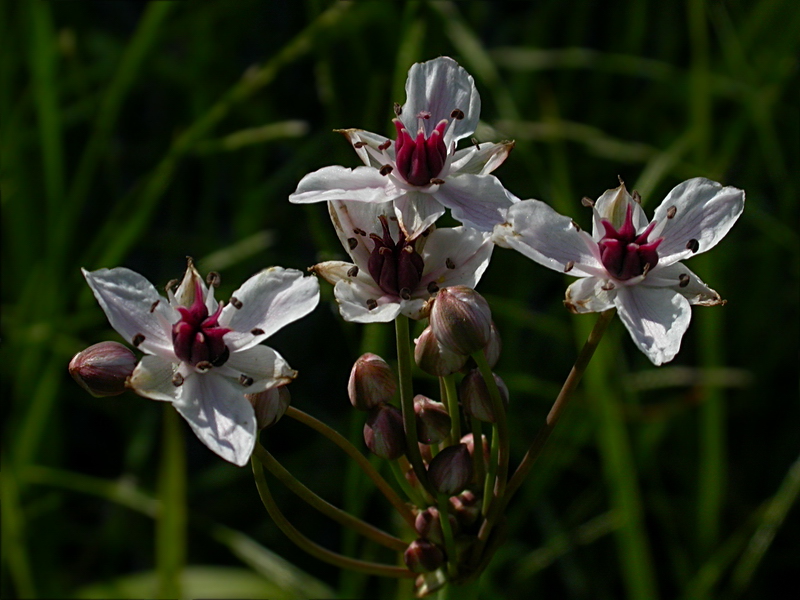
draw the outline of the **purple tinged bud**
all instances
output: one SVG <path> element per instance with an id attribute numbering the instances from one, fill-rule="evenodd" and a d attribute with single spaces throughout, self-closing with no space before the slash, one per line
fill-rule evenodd
<path id="1" fill-rule="evenodd" d="M 423 539 L 417 539 L 411 543 L 404 553 L 403 559 L 406 565 L 412 572 L 421 573 L 432 572 L 439 568 L 444 562 L 444 553 L 440 548 L 430 541 Z"/>
<path id="2" fill-rule="evenodd" d="M 490 339 L 488 343 L 483 349 L 484 356 L 485 356 L 490 368 L 494 368 L 498 361 L 501 353 L 502 345 L 499 332 L 494 322 L 492 320 Z M 469 357 L 466 364 L 466 369 L 470 369 L 477 368 L 477 364 L 473 358 Z"/>
<path id="3" fill-rule="evenodd" d="M 484 422 L 495 423 L 498 417 L 495 413 L 490 393 L 485 381 L 477 369 L 472 369 L 462 380 L 459 387 L 459 396 L 466 414 Z M 492 374 L 498 387 L 503 404 L 507 407 L 509 399 L 509 393 L 507 387 L 499 376 Z"/>
<path id="4" fill-rule="evenodd" d="M 457 494 L 463 490 L 472 477 L 473 471 L 472 460 L 466 444 L 461 443 L 448 447 L 439 452 L 430 463 L 428 469 L 429 480 L 435 490 L 440 493 L 449 496 Z"/>
<path id="5" fill-rule="evenodd" d="M 438 443 L 445 439 L 450 432 L 451 426 L 451 418 L 444 404 L 435 401 L 422 395 L 417 395 L 414 399 L 414 407 L 417 423 L 417 429 L 418 439 L 420 443 L 428 445 Z"/>
<path id="6" fill-rule="evenodd" d="M 367 411 L 380 404 L 387 403 L 391 400 L 397 389 L 397 384 L 395 376 L 390 366 L 380 356 L 370 353 L 366 353 L 357 359 L 352 368 L 348 385 L 348 396 L 353 406 L 357 409 Z"/>
<path id="7" fill-rule="evenodd" d="M 406 444 L 402 413 L 394 406 L 387 404 L 381 404 L 371 409 L 363 430 L 365 443 L 371 452 L 382 458 L 392 460 L 397 459 L 406 452 Z"/>
<path id="8" fill-rule="evenodd" d="M 245 397 L 250 401 L 254 408 L 257 422 L 257 426 L 259 430 L 269 428 L 278 422 L 283 416 L 289 407 L 291 400 L 291 396 L 287 386 L 280 386 L 255 394 L 245 394 Z"/>
<path id="9" fill-rule="evenodd" d="M 416 341 L 414 356 L 417 364 L 426 373 L 436 376 L 446 376 L 461 370 L 467 362 L 468 357 L 451 351 L 440 344 L 429 325 Z"/>
<path id="10" fill-rule="evenodd" d="M 466 490 L 456 496 L 452 496 L 449 500 L 451 508 L 455 512 L 455 517 L 460 525 L 467 527 L 475 523 L 481 512 L 481 498 L 470 490 Z"/>
<path id="11" fill-rule="evenodd" d="M 69 363 L 69 372 L 76 382 L 94 397 L 108 397 L 122 394 L 126 389 L 126 382 L 135 369 L 137 361 L 133 351 L 126 346 L 117 342 L 105 341 L 93 345 L 75 355 Z"/>
<path id="12" fill-rule="evenodd" d="M 437 339 L 445 348 L 462 355 L 469 355 L 484 348 L 489 342 L 491 337 L 491 312 L 488 304 L 484 298 L 474 290 L 465 286 L 455 286 L 441 289 L 435 298 L 430 314 L 430 325 Z"/>
<path id="13" fill-rule="evenodd" d="M 437 508 L 433 507 L 429 507 L 417 514 L 415 522 L 415 530 L 420 537 L 428 540 L 437 544 L 444 545 L 444 539 L 439 512 Z M 448 513 L 451 529 L 455 533 L 458 531 L 459 523 L 454 515 Z"/>

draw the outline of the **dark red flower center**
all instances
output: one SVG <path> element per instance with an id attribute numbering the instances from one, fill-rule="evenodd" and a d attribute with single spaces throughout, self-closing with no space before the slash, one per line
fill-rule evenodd
<path id="1" fill-rule="evenodd" d="M 629 203 L 623 225 L 617 231 L 607 219 L 600 221 L 605 230 L 605 235 L 598 243 L 600 250 L 602 263 L 609 273 L 617 279 L 625 280 L 642 275 L 657 265 L 658 259 L 657 248 L 664 239 L 660 238 L 648 243 L 647 239 L 656 222 L 651 222 L 643 232 L 637 234 L 633 224 L 632 213 L 632 207 Z"/>
<path id="2" fill-rule="evenodd" d="M 397 169 L 400 174 L 409 184 L 417 186 L 426 186 L 441 173 L 447 156 L 447 149 L 444 142 L 443 137 L 448 124 L 447 120 L 440 121 L 431 133 L 430 137 L 426 137 L 422 127 L 418 132 L 416 138 L 412 138 L 408 131 L 399 119 L 395 119 L 394 123 L 397 130 L 397 137 L 395 144 Z"/>
<path id="3" fill-rule="evenodd" d="M 388 221 L 385 216 L 379 216 L 384 233 L 382 237 L 375 233 L 369 234 L 375 245 L 368 260 L 368 269 L 371 276 L 384 292 L 407 299 L 418 286 L 422 276 L 424 265 L 422 257 L 415 249 L 415 240 L 408 242 L 404 233 L 400 230 L 397 242 L 393 240 L 389 228 Z"/>
<path id="4" fill-rule="evenodd" d="M 223 340 L 224 334 L 232 330 L 219 326 L 218 320 L 223 307 L 221 303 L 214 314 L 210 316 L 204 301 L 202 287 L 198 281 L 196 287 L 194 300 L 192 306 L 188 308 L 182 306 L 176 307 L 181 315 L 181 319 L 173 325 L 172 332 L 173 344 L 175 353 L 178 358 L 195 366 L 199 363 L 206 362 L 213 366 L 220 366 L 226 362 L 229 356 L 229 351 Z"/>

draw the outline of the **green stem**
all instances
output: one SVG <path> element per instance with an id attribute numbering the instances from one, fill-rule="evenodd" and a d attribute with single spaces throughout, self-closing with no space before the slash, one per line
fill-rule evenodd
<path id="1" fill-rule="evenodd" d="M 253 455 L 251 462 L 257 487 L 261 500 L 270 516 L 283 533 L 293 541 L 299 548 L 318 559 L 329 563 L 337 567 L 384 577 L 407 578 L 415 578 L 416 574 L 404 568 L 369 562 L 350 558 L 326 549 L 312 541 L 297 530 L 285 517 L 273 499 L 264 474 L 262 464 L 257 457 Z"/>
<path id="2" fill-rule="evenodd" d="M 160 506 L 156 523 L 156 559 L 159 582 L 159 596 L 163 598 L 181 598 L 181 577 L 185 562 L 186 526 L 186 482 L 185 451 L 179 416 L 172 406 L 164 406 L 163 453 L 159 475 L 159 492 Z"/>
<path id="3" fill-rule="evenodd" d="M 332 505 L 317 495 L 298 480 L 275 459 L 261 444 L 257 443 L 254 450 L 254 454 L 261 464 L 267 468 L 273 475 L 293 492 L 318 511 L 339 523 L 354 530 L 372 540 L 391 549 L 402 552 L 408 547 L 407 543 L 375 527 Z"/>
<path id="4" fill-rule="evenodd" d="M 411 355 L 410 336 L 408 318 L 401 314 L 396 317 L 395 321 L 397 353 L 401 400 L 401 404 L 407 445 L 407 456 L 420 483 L 435 496 L 436 492 L 432 488 L 428 480 L 427 474 L 419 448 L 415 413 L 413 405 L 413 388 L 411 372 Z"/>
<path id="5" fill-rule="evenodd" d="M 457 558 L 455 542 L 452 528 L 449 519 L 450 512 L 449 507 L 449 499 L 447 495 L 443 494 L 437 494 L 436 498 L 438 507 L 439 518 L 441 525 L 447 557 L 447 568 L 448 574 L 451 578 L 455 576 L 457 572 Z"/>
<path id="6" fill-rule="evenodd" d="M 470 422 L 474 445 L 473 454 L 473 461 L 476 481 L 480 482 L 485 480 L 486 475 L 483 440 L 482 423 L 479 419 L 470 416 Z"/>
<path id="7" fill-rule="evenodd" d="M 451 419 L 451 433 L 447 445 L 453 445 L 459 443 L 462 437 L 461 428 L 461 423 L 457 391 L 456 391 L 454 375 L 452 374 L 440 378 L 445 390 L 446 406 Z"/>
<path id="8" fill-rule="evenodd" d="M 408 480 L 400 464 L 396 459 L 388 462 L 389 463 L 398 484 L 403 490 L 409 499 L 417 506 L 424 509 L 428 504 L 425 500 L 421 492 L 414 488 Z"/>
<path id="9" fill-rule="evenodd" d="M 286 411 L 286 415 L 308 426 L 329 439 L 343 450 L 348 456 L 354 460 L 395 508 L 401 516 L 413 530 L 415 522 L 415 517 L 406 504 L 373 466 L 366 457 L 343 436 L 327 425 L 291 405 Z"/>

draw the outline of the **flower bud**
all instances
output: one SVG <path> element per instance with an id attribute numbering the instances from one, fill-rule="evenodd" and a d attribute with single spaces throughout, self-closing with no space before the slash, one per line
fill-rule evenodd
<path id="1" fill-rule="evenodd" d="M 397 388 L 397 382 L 391 367 L 380 356 L 370 353 L 365 353 L 356 360 L 352 368 L 348 385 L 348 396 L 353 406 L 357 409 L 367 411 L 380 404 L 390 402 Z"/>
<path id="2" fill-rule="evenodd" d="M 468 357 L 455 353 L 441 345 L 429 325 L 423 331 L 419 338 L 415 340 L 415 348 L 414 355 L 417 365 L 427 373 L 436 376 L 446 376 L 461 370 L 467 362 Z"/>
<path id="3" fill-rule="evenodd" d="M 398 458 L 406 452 L 406 444 L 402 413 L 396 407 L 386 404 L 381 404 L 371 409 L 363 430 L 365 442 L 370 451 L 382 458 L 392 460 Z"/>
<path id="4" fill-rule="evenodd" d="M 470 490 L 465 490 L 460 494 L 449 498 L 450 505 L 455 515 L 455 517 L 462 526 L 467 527 L 476 522 L 481 512 L 481 500 L 475 493 Z"/>
<path id="5" fill-rule="evenodd" d="M 445 439 L 450 432 L 451 426 L 451 419 L 444 405 L 422 395 L 417 395 L 414 399 L 414 407 L 417 423 L 417 435 L 420 443 L 429 445 L 438 443 Z"/>
<path id="6" fill-rule="evenodd" d="M 440 548 L 428 540 L 422 539 L 417 539 L 410 544 L 404 553 L 403 559 L 407 567 L 413 572 L 418 573 L 422 573 L 434 571 L 440 567 L 444 562 L 444 554 Z"/>
<path id="7" fill-rule="evenodd" d="M 430 324 L 437 339 L 445 348 L 462 355 L 468 355 L 484 348 L 489 342 L 491 334 L 491 312 L 488 304 L 482 296 L 472 289 L 465 286 L 455 286 L 441 289 L 435 298 L 430 314 Z"/>
<path id="8" fill-rule="evenodd" d="M 436 571 L 420 574 L 415 581 L 415 596 L 418 598 L 426 597 L 441 589 L 448 581 L 443 569 L 437 569 Z"/>
<path id="9" fill-rule="evenodd" d="M 133 352 L 125 345 L 111 341 L 105 341 L 93 345 L 75 355 L 69 363 L 69 372 L 78 384 L 95 397 L 107 397 L 122 394 L 126 389 L 126 381 L 134 371 L 137 361 Z"/>
<path id="10" fill-rule="evenodd" d="M 479 370 L 471 370 L 462 380 L 459 387 L 459 395 L 465 413 L 484 422 L 495 423 L 497 419 L 489 390 Z M 493 373 L 504 407 L 508 405 L 509 393 L 507 387 L 499 376 Z"/>
<path id="11" fill-rule="evenodd" d="M 257 422 L 257 426 L 259 430 L 271 427 L 279 421 L 285 413 L 289 406 L 291 400 L 291 396 L 287 386 L 284 385 L 255 394 L 245 394 L 245 397 L 250 401 L 254 408 Z"/>
<path id="12" fill-rule="evenodd" d="M 499 359 L 502 347 L 500 335 L 495 323 L 492 320 L 491 327 L 490 340 L 483 350 L 484 355 L 490 368 L 494 368 Z M 477 368 L 477 364 L 473 358 L 469 357 L 463 370 L 465 372 L 471 369 Z"/>
<path id="13" fill-rule="evenodd" d="M 485 435 L 481 434 L 481 446 L 483 453 L 484 464 L 488 467 L 490 460 L 490 445 Z M 471 458 L 474 454 L 475 445 L 474 442 L 474 437 L 472 433 L 468 433 L 461 438 L 460 442 L 466 445 Z"/>
<path id="14" fill-rule="evenodd" d="M 472 461 L 467 447 L 463 442 L 441 450 L 430 463 L 428 469 L 428 475 L 430 483 L 436 491 L 447 496 L 452 496 L 462 491 L 472 477 L 473 471 Z"/>
<path id="15" fill-rule="evenodd" d="M 440 545 L 444 545 L 444 539 L 439 512 L 437 508 L 433 507 L 428 507 L 417 515 L 415 522 L 415 529 L 420 537 Z M 455 534 L 458 529 L 459 523 L 454 515 L 448 513 L 448 518 L 450 522 L 451 529 Z"/>

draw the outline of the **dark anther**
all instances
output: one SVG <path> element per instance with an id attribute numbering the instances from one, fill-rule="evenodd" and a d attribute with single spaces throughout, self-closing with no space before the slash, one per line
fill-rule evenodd
<path id="1" fill-rule="evenodd" d="M 441 185 L 445 183 L 445 180 L 438 178 L 434 178 L 430 180 L 430 183 L 434 185 Z"/>
<path id="2" fill-rule="evenodd" d="M 471 143 L 475 146 L 476 150 L 480 150 L 480 146 L 478 141 L 477 138 L 473 137 L 471 139 Z"/>
<path id="3" fill-rule="evenodd" d="M 451 113 L 450 117 L 457 120 L 461 120 L 465 118 L 465 114 L 464 113 L 461 109 L 455 108 Z"/>
<path id="4" fill-rule="evenodd" d="M 377 146 L 379 151 L 384 151 L 386 150 L 391 146 L 392 142 L 391 140 L 387 140 Z"/>
<path id="5" fill-rule="evenodd" d="M 355 265 L 348 269 L 347 274 L 350 277 L 355 277 L 357 276 L 359 271 L 359 267 Z"/>
<path id="6" fill-rule="evenodd" d="M 204 373 L 212 369 L 214 365 L 209 361 L 198 361 L 195 366 L 196 370 L 197 370 Z"/>
<path id="7" fill-rule="evenodd" d="M 366 305 L 368 309 L 368 310 L 372 310 L 376 308 L 378 304 L 377 300 L 371 298 L 366 301 Z"/>
<path id="8" fill-rule="evenodd" d="M 581 199 L 581 204 L 585 207 L 593 207 L 595 203 L 592 199 L 585 196 Z"/>
<path id="9" fill-rule="evenodd" d="M 150 313 L 153 313 L 160 302 L 160 300 L 155 300 L 157 301 L 153 302 L 149 310 Z"/>
<path id="10" fill-rule="evenodd" d="M 641 204 L 642 200 L 640 195 L 638 191 L 634 190 L 632 193 L 632 200 L 638 204 Z"/>
<path id="11" fill-rule="evenodd" d="M 456 268 L 456 266 L 454 262 L 451 258 L 447 258 L 445 262 L 446 268 L 451 269 L 451 270 Z"/>
<path id="12" fill-rule="evenodd" d="M 695 253 L 699 250 L 699 243 L 697 239 L 692 238 L 687 242 L 686 247 L 688 249 Z"/>
<path id="13" fill-rule="evenodd" d="M 239 383 L 244 387 L 248 387 L 253 384 L 254 380 L 253 378 L 248 376 L 244 374 L 241 374 L 239 379 Z"/>
<path id="14" fill-rule="evenodd" d="M 667 211 L 666 215 L 668 219 L 672 219 L 676 215 L 677 209 L 675 206 L 670 206 L 667 210 Z"/>
<path id="15" fill-rule="evenodd" d="M 392 166 L 388 164 L 384 164 L 380 169 L 379 172 L 382 176 L 386 176 L 390 174 L 393 170 Z"/>
<path id="16" fill-rule="evenodd" d="M 177 279 L 172 279 L 166 284 L 165 288 L 165 292 L 167 292 L 168 293 L 170 289 L 174 288 L 175 286 L 179 284 L 179 280 Z"/>
<path id="17" fill-rule="evenodd" d="M 411 293 L 409 289 L 407 288 L 402 288 L 399 292 L 400 297 L 404 300 L 410 300 L 411 298 Z"/>
<path id="18" fill-rule="evenodd" d="M 233 296 L 232 296 L 230 300 L 230 304 L 234 306 L 237 309 L 241 309 L 243 305 L 243 303 L 237 298 Z"/>
<path id="19" fill-rule="evenodd" d="M 144 340 L 145 342 L 145 337 L 142 333 L 138 333 L 133 336 L 132 340 L 132 344 L 136 347 L 138 347 Z"/>
<path id="20" fill-rule="evenodd" d="M 394 113 L 398 118 L 402 113 L 402 107 L 399 103 L 395 102 L 393 106 Z"/>
<path id="21" fill-rule="evenodd" d="M 257 336 L 262 335 L 264 334 L 264 330 L 259 328 L 253 328 L 250 332 L 252 335 Z"/>
<path id="22" fill-rule="evenodd" d="M 366 231 L 360 228 L 355 228 L 354 231 L 354 233 L 359 234 L 357 235 L 366 236 L 367 235 Z"/>
<path id="23" fill-rule="evenodd" d="M 206 281 L 208 285 L 216 288 L 220 286 L 221 281 L 221 277 L 219 273 L 214 271 L 212 271 L 207 274 Z"/>
<path id="24" fill-rule="evenodd" d="M 566 273 L 570 271 L 574 268 L 575 262 L 571 260 L 567 262 L 565 266 L 564 271 Z"/>
<path id="25" fill-rule="evenodd" d="M 439 291 L 439 286 L 433 281 L 432 281 L 427 285 L 427 289 L 428 293 L 433 294 Z"/>
<path id="26" fill-rule="evenodd" d="M 690 282 L 690 277 L 687 273 L 683 273 L 679 275 L 679 287 L 684 288 L 688 286 Z"/>
<path id="27" fill-rule="evenodd" d="M 173 376 L 171 381 L 174 387 L 180 387 L 184 382 L 184 378 L 181 374 L 176 372 Z"/>
<path id="28" fill-rule="evenodd" d="M 601 287 L 602 290 L 607 291 L 613 290 L 615 287 L 614 283 L 610 281 L 609 281 L 604 284 Z"/>
<path id="29" fill-rule="evenodd" d="M 433 227 L 429 227 L 423 231 L 421 235 L 423 237 L 428 237 L 432 231 L 433 229 Z"/>
<path id="30" fill-rule="evenodd" d="M 348 245 L 351 250 L 355 249 L 358 244 L 358 240 L 355 238 L 348 238 Z"/>
<path id="31" fill-rule="evenodd" d="M 571 220 L 571 223 L 577 231 L 581 231 L 581 227 L 579 225 L 575 220 Z"/>

